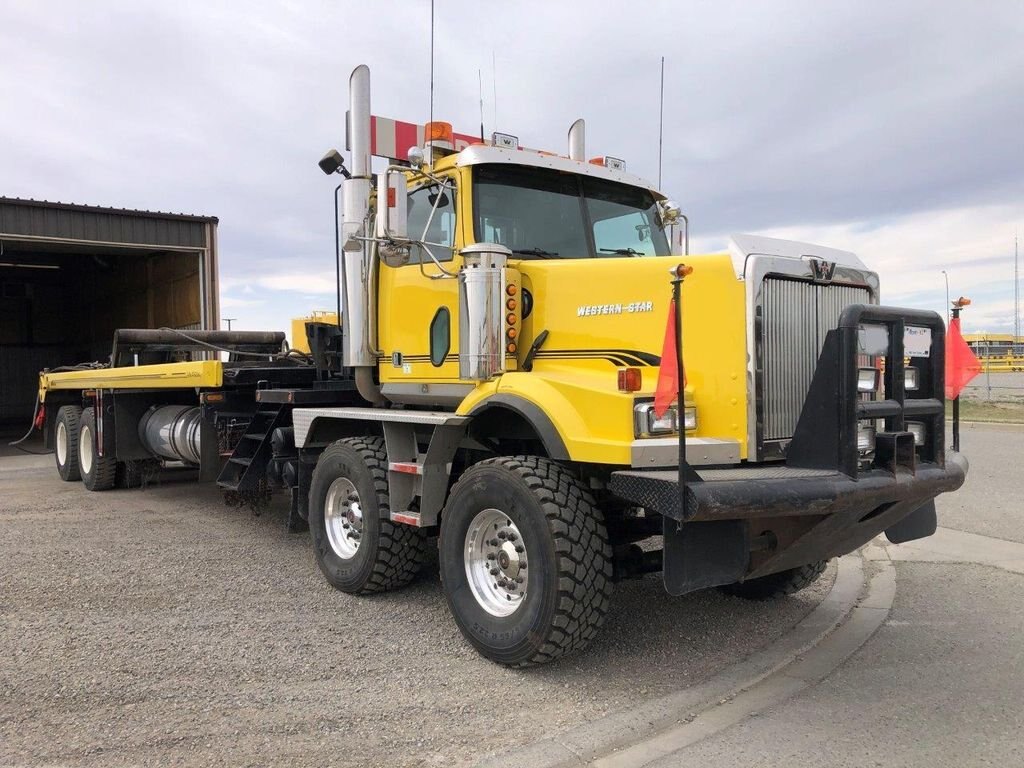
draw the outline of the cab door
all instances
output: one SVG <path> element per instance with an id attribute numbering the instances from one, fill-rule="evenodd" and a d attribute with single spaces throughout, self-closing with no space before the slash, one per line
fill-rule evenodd
<path id="1" fill-rule="evenodd" d="M 438 177 L 448 181 L 447 186 L 432 182 L 411 188 L 408 198 L 408 232 L 411 239 L 428 243 L 411 247 L 408 261 L 398 266 L 390 266 L 382 261 L 380 265 L 379 290 L 379 375 L 385 396 L 400 402 L 443 403 L 443 395 L 456 396 L 451 388 L 438 385 L 458 381 L 458 270 L 462 264 L 458 252 L 464 244 L 459 208 L 458 173 L 454 170 Z"/>

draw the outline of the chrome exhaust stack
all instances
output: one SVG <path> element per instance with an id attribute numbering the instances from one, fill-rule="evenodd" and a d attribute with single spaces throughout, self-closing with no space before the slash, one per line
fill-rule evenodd
<path id="1" fill-rule="evenodd" d="M 460 379 L 484 381 L 505 371 L 504 335 L 506 264 L 511 252 L 507 247 L 491 243 L 480 243 L 463 248 L 460 253 L 464 258 L 464 266 L 459 273 L 459 359 Z"/>
<path id="2" fill-rule="evenodd" d="M 568 134 L 568 155 L 570 159 L 585 162 L 586 158 L 585 145 L 585 121 L 581 118 L 575 121 L 570 127 Z"/>
<path id="3" fill-rule="evenodd" d="M 370 73 L 367 65 L 360 65 L 353 70 L 349 83 L 350 101 L 346 124 L 346 148 L 351 151 L 351 177 L 343 182 L 342 255 L 343 330 L 343 364 L 350 367 L 368 367 L 376 365 L 377 359 L 370 342 L 370 319 L 375 309 L 376 297 L 375 286 L 371 285 L 370 258 L 373 250 L 366 238 L 371 233 L 368 224 L 371 184 L 371 140 Z"/>

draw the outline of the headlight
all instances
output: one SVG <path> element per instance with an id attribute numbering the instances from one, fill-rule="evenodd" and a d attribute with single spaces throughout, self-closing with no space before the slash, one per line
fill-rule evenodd
<path id="1" fill-rule="evenodd" d="M 647 402 L 638 404 L 634 407 L 634 421 L 636 437 L 646 437 L 676 433 L 678 429 L 678 412 L 675 404 L 671 405 L 661 417 L 655 416 L 653 403 Z M 691 406 L 686 408 L 684 412 L 685 429 L 689 431 L 696 429 L 697 423 L 696 408 Z"/>
<path id="2" fill-rule="evenodd" d="M 859 426 L 857 434 L 857 445 L 859 453 L 867 453 L 873 451 L 875 447 L 875 428 L 872 426 Z"/>
<path id="3" fill-rule="evenodd" d="M 914 441 L 916 446 L 924 445 L 926 438 L 926 425 L 922 422 L 906 422 L 906 429 L 914 435 Z"/>
<path id="4" fill-rule="evenodd" d="M 877 368 L 860 368 L 858 371 L 858 392 L 875 392 L 878 390 L 879 372 Z"/>
<path id="5" fill-rule="evenodd" d="M 919 389 L 919 369 L 912 366 L 905 367 L 905 391 L 913 391 Z"/>
<path id="6" fill-rule="evenodd" d="M 684 411 L 684 425 L 686 430 L 695 430 L 697 427 L 697 416 L 695 407 L 686 407 Z"/>

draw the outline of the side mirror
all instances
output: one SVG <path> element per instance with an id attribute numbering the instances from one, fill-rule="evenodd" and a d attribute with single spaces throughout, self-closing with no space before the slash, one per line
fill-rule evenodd
<path id="1" fill-rule="evenodd" d="M 675 224 L 680 219 L 681 213 L 681 209 L 678 204 L 670 200 L 663 200 L 658 203 L 660 210 L 661 218 L 663 226 Z"/>
<path id="2" fill-rule="evenodd" d="M 408 221 L 407 216 L 408 194 L 408 180 L 403 172 L 392 170 L 378 175 L 376 233 L 379 239 L 404 241 L 408 239 Z"/>

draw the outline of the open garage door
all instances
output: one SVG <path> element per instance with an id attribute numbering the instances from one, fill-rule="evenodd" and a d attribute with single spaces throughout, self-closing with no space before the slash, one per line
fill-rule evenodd
<path id="1" fill-rule="evenodd" d="M 218 327 L 216 243 L 216 218 L 178 215 L 0 198 L 0 425 L 26 427 L 34 405 L 38 372 L 42 369 L 109 358 L 113 330 L 126 327 L 145 328 L 214 329 Z"/>

